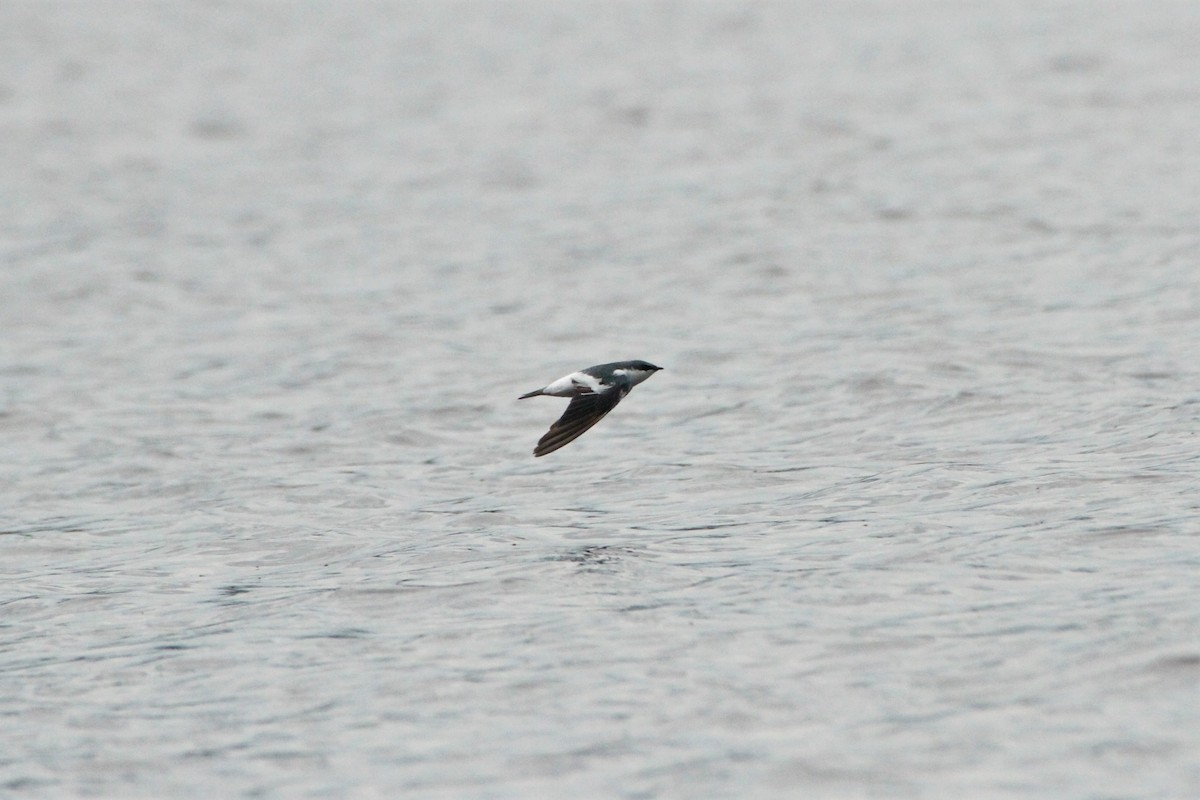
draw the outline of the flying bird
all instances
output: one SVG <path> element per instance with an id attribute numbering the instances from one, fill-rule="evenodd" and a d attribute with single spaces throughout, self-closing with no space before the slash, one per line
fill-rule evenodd
<path id="1" fill-rule="evenodd" d="M 544 456 L 572 442 L 602 419 L 636 386 L 662 368 L 641 360 L 608 363 L 589 367 L 562 377 L 542 388 L 522 395 L 519 400 L 543 395 L 572 398 L 566 410 L 539 441 L 533 452 L 534 457 Z"/>

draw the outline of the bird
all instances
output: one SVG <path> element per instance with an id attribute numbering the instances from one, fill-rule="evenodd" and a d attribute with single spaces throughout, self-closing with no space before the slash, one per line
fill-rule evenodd
<path id="1" fill-rule="evenodd" d="M 629 360 L 595 365 L 564 376 L 541 388 L 522 395 L 517 399 L 526 399 L 541 395 L 572 398 L 566 410 L 541 438 L 533 451 L 535 458 L 547 455 L 573 441 L 606 416 L 632 389 L 662 368 L 641 360 Z"/>

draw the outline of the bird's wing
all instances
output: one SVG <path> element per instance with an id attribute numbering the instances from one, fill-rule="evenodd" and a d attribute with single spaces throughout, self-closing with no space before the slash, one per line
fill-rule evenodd
<path id="1" fill-rule="evenodd" d="M 573 441 L 597 423 L 614 408 L 628 392 L 628 387 L 622 386 L 606 393 L 581 395 L 572 399 L 563 415 L 554 423 L 539 441 L 533 453 L 536 458 L 552 452 Z"/>

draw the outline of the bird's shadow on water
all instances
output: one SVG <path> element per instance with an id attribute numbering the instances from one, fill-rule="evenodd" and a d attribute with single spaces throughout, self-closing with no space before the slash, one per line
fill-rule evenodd
<path id="1" fill-rule="evenodd" d="M 644 558 L 647 554 L 637 548 L 620 545 L 606 545 L 590 544 L 575 548 L 567 552 L 549 556 L 544 560 L 555 562 L 567 562 L 577 564 L 581 571 L 606 572 L 616 572 L 625 560 L 632 558 Z"/>

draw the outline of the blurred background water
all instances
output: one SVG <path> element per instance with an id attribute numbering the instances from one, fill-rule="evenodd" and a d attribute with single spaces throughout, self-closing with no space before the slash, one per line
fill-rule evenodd
<path id="1" fill-rule="evenodd" d="M 16 797 L 1194 797 L 1200 794 L 1199 438 L 1200 6 L 1194 3 L 912 3 L 3 3 L 0 13 L 0 793 Z M 666 366 L 580 441 L 542 460 L 529 453 L 563 402 L 515 398 L 577 367 L 631 357 Z"/>

